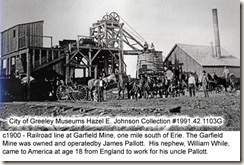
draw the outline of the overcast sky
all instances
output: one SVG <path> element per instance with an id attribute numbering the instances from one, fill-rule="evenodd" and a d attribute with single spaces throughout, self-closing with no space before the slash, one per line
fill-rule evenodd
<path id="1" fill-rule="evenodd" d="M 99 20 L 107 13 L 116 12 L 128 23 L 149 43 L 154 43 L 156 49 L 162 51 L 165 57 L 173 47 L 175 43 L 179 43 L 199 45 L 210 45 L 210 42 L 214 42 L 212 11 L 213 8 L 218 8 L 218 13 L 220 36 L 220 42 L 222 47 L 235 56 L 240 57 L 240 1 L 236 0 L 0 0 L 0 32 L 17 24 L 35 21 L 44 20 L 44 35 L 50 35 L 54 37 L 54 44 L 58 44 L 58 40 L 67 39 L 76 39 L 78 35 L 89 35 L 89 27 L 98 20 Z M 135 75 L 136 61 L 136 57 L 126 57 L 127 69 L 129 74 Z"/>

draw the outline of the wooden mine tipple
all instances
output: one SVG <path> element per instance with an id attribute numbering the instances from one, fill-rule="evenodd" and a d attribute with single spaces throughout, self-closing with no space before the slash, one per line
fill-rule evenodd
<path id="1" fill-rule="evenodd" d="M 0 67 L 1 75 L 10 75 L 16 78 L 20 78 L 26 77 L 26 84 L 27 90 L 26 95 L 27 100 L 31 100 L 33 95 L 33 90 L 31 89 L 32 83 L 41 84 L 47 82 L 52 86 L 44 92 L 45 94 L 55 95 L 55 89 L 57 89 L 57 85 L 60 80 L 67 84 L 75 80 L 85 83 L 82 85 L 87 85 L 84 80 L 87 80 L 91 78 L 97 78 L 103 74 L 108 75 L 113 73 L 117 73 L 122 76 L 126 74 L 126 65 L 124 61 L 124 55 L 138 55 L 142 53 L 143 46 L 140 41 L 137 40 L 135 36 L 127 31 L 124 27 L 124 23 L 119 22 L 121 18 L 117 13 L 113 12 L 104 16 L 90 27 L 90 36 L 84 36 L 78 35 L 76 40 L 64 40 L 59 42 L 59 45 L 55 46 L 53 45 L 52 36 L 43 36 L 43 27 L 44 21 L 40 21 L 17 25 L 2 32 L 1 35 L 1 58 Z M 124 50 L 124 42 L 127 46 L 133 50 Z M 44 40 L 49 39 L 48 46 L 44 46 Z M 33 77 L 35 81 L 31 81 Z"/>

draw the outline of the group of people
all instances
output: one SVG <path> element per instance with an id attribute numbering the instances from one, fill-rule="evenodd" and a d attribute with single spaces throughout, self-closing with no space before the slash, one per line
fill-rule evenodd
<path id="1" fill-rule="evenodd" d="M 127 89 L 127 98 L 129 99 L 146 97 L 144 98 L 153 98 L 158 96 L 158 94 L 161 98 L 164 94 L 166 98 L 169 95 L 173 96 L 178 96 L 182 93 L 184 96 L 184 90 L 188 88 L 190 98 L 196 96 L 196 92 L 199 88 L 201 83 L 201 87 L 204 93 L 204 97 L 209 97 L 209 85 L 211 81 L 208 76 L 209 76 L 204 69 L 202 73 L 200 80 L 197 74 L 192 72 L 190 73 L 181 73 L 177 76 L 173 75 L 172 77 L 167 77 L 165 73 L 161 73 L 157 75 L 140 75 L 139 80 L 131 79 L 129 75 L 125 81 L 124 77 L 122 75 L 118 75 L 116 78 L 117 87 L 118 91 L 118 95 L 117 99 L 125 99 L 125 92 Z M 100 102 L 105 100 L 104 90 L 108 84 L 103 81 L 103 77 L 106 75 L 101 75 L 98 81 L 98 87 L 97 85 L 98 90 L 96 90 L 97 94 L 96 93 L 97 97 L 96 101 Z M 223 77 L 227 79 L 229 74 L 229 70 L 225 67 L 223 73 Z"/>
<path id="2" fill-rule="evenodd" d="M 146 41 L 143 46 L 144 53 L 145 51 L 146 53 L 149 49 L 148 43 Z M 155 44 L 151 43 L 151 50 L 154 51 L 155 49 L 154 45 Z"/>
<path id="3" fill-rule="evenodd" d="M 166 74 L 162 73 L 154 75 L 142 74 L 141 73 L 139 80 L 131 80 L 133 81 L 127 83 L 127 90 L 128 98 L 143 98 L 141 97 L 148 98 L 157 98 L 158 96 L 161 98 L 162 98 L 164 94 L 166 98 L 169 94 L 176 96 L 178 91 L 180 90 L 179 84 L 181 83 L 175 81 L 176 79 L 174 78 L 171 80 L 168 78 Z"/>
<path id="4" fill-rule="evenodd" d="M 194 77 L 192 73 L 191 72 L 188 79 L 189 95 L 190 97 L 195 96 L 197 83 L 195 82 L 197 81 L 195 77 Z M 209 97 L 208 90 L 208 85 L 209 81 L 205 70 L 203 70 L 202 75 L 203 73 L 201 80 L 202 87 L 204 94 L 205 97 Z"/>
<path id="5" fill-rule="evenodd" d="M 203 70 L 201 80 L 201 85 L 204 93 L 204 97 L 209 97 L 209 93 L 208 92 L 210 88 L 210 83 L 216 83 L 214 84 L 218 83 L 214 81 L 216 81 L 216 77 L 218 77 L 214 72 L 212 77 L 209 73 L 207 74 L 205 70 Z M 196 78 L 190 72 L 190 75 L 188 79 L 189 93 L 190 97 L 195 96 L 196 86 Z M 227 86 L 227 85 L 230 81 L 230 73 L 226 66 L 225 65 L 223 72 L 222 77 L 224 81 L 224 84 L 222 84 L 225 88 L 226 90 Z M 213 81 L 209 79 L 209 77 L 212 78 L 213 76 Z"/>
<path id="6" fill-rule="evenodd" d="M 105 75 L 106 77 L 105 72 L 101 72 L 101 75 L 100 75 L 98 80 L 95 82 L 93 82 L 98 84 L 94 86 L 96 87 L 94 88 L 96 88 L 93 93 L 93 97 L 94 101 L 98 102 L 102 102 L 106 100 L 106 94 L 105 96 L 104 92 L 108 84 L 106 84 L 108 83 L 104 81 Z"/>

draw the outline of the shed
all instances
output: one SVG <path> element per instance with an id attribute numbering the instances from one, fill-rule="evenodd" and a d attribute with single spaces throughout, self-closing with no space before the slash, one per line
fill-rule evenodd
<path id="1" fill-rule="evenodd" d="M 2 33 L 1 31 L 1 57 L 2 57 L 19 50 L 28 47 L 26 46 L 42 47 L 43 45 L 43 25 L 44 21 L 38 21 L 34 22 L 27 23 L 21 24 L 19 24 L 3 31 Z"/>
<path id="2" fill-rule="evenodd" d="M 221 58 L 218 59 L 215 54 L 214 48 L 212 46 L 192 45 L 176 43 L 169 53 L 165 59 L 164 62 L 165 63 L 169 61 L 173 64 L 176 62 L 184 64 L 182 66 L 182 71 L 189 72 L 195 72 L 199 75 L 201 75 L 203 70 L 210 74 L 215 72 L 218 76 L 222 76 L 223 71 L 225 66 L 229 69 L 229 71 L 235 75 L 236 77 L 240 78 L 240 59 L 232 55 L 224 49 L 221 46 Z"/>

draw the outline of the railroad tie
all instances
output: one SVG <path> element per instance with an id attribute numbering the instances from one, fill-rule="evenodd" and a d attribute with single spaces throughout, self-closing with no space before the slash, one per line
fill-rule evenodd
<path id="1" fill-rule="evenodd" d="M 61 110 L 66 111 L 74 108 L 72 107 L 63 107 L 63 109 Z"/>
<path id="2" fill-rule="evenodd" d="M 91 108 L 87 109 L 83 109 L 83 112 L 89 112 L 95 110 L 97 108 Z"/>
<path id="3" fill-rule="evenodd" d="M 79 107 L 75 107 L 74 106 L 73 111 L 77 111 L 83 108 Z"/>
<path id="4" fill-rule="evenodd" d="M 57 106 L 46 106 L 46 110 L 47 109 L 55 108 Z"/>

